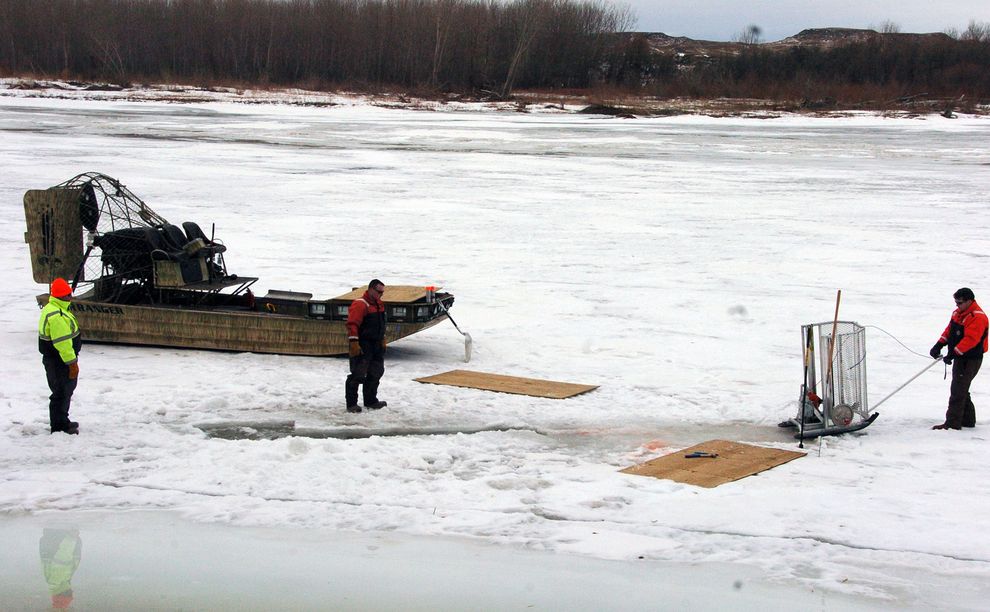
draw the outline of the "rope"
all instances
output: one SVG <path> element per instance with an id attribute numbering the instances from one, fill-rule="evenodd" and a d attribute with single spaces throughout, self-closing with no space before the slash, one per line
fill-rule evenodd
<path id="1" fill-rule="evenodd" d="M 913 350 L 908 347 L 897 338 L 885 330 L 874 325 L 867 325 L 863 327 L 877 329 L 890 337 L 907 350 L 912 353 L 926 359 L 930 359 L 930 355 L 924 355 Z M 947 379 L 948 370 L 948 365 L 945 365 L 943 375 L 943 380 Z"/>
<path id="2" fill-rule="evenodd" d="M 876 329 L 882 332 L 890 337 L 908 351 L 914 354 L 927 359 L 931 359 L 930 355 L 924 355 L 913 350 L 906 345 L 897 338 L 885 330 L 874 325 L 867 325 L 864 327 Z"/>

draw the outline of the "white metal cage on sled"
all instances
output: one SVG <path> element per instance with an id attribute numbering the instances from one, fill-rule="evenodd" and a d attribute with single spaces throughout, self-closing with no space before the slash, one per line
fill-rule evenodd
<path id="1" fill-rule="evenodd" d="M 854 322 L 842 321 L 826 322 L 801 326 L 804 375 L 796 417 L 778 425 L 797 428 L 796 438 L 804 439 L 857 431 L 869 426 L 878 417 L 878 413 L 869 414 L 867 390 L 865 328 Z"/>

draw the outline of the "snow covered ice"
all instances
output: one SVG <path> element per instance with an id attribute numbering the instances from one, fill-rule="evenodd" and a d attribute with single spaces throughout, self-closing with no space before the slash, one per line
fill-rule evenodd
<path id="1" fill-rule="evenodd" d="M 0 89 L 0 209 L 3 280 L 0 410 L 0 521 L 154 510 L 201 525 L 261 528 L 289 534 L 393 534 L 403 538 L 460 538 L 582 562 L 617 561 L 648 581 L 643 563 L 725 564 L 771 584 L 834 596 L 833 604 L 983 610 L 990 595 L 990 479 L 990 372 L 973 382 L 979 425 L 963 432 L 930 431 L 943 417 L 949 388 L 938 365 L 886 402 L 876 423 L 860 434 L 806 442 L 807 457 L 713 490 L 623 474 L 618 469 L 706 440 L 723 438 L 793 449 L 797 441 L 775 424 L 794 415 L 801 378 L 801 324 L 831 320 L 836 289 L 842 289 L 841 319 L 867 325 L 869 396 L 874 403 L 922 368 L 953 307 L 951 293 L 964 285 L 989 302 L 990 120 L 984 117 L 715 118 L 695 116 L 626 120 L 550 111 L 507 113 L 467 107 L 438 113 L 362 104 L 327 107 L 33 98 Z M 379 276 L 387 284 L 441 285 L 457 297 L 452 316 L 474 339 L 472 370 L 600 385 L 599 390 L 563 401 L 415 383 L 412 379 L 463 367 L 463 338 L 447 322 L 390 346 L 380 394 L 388 409 L 348 415 L 342 397 L 347 360 L 85 345 L 71 417 L 81 423 L 81 436 L 48 436 L 47 391 L 36 343 L 37 305 L 23 229 L 23 191 L 54 185 L 87 170 L 117 177 L 167 220 L 216 224 L 232 273 L 262 277 L 257 289 L 308 291 L 326 299 Z M 294 436 L 257 440 L 212 438 L 201 428 L 227 422 L 261 425 L 290 421 L 309 431 L 450 432 L 343 438 Z"/>

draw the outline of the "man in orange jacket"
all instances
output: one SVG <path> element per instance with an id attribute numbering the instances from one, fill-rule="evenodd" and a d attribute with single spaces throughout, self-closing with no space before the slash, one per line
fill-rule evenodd
<path id="1" fill-rule="evenodd" d="M 933 426 L 935 430 L 958 429 L 962 427 L 975 427 L 975 408 L 969 392 L 972 381 L 980 369 L 984 354 L 988 349 L 988 318 L 976 301 L 972 290 L 968 288 L 959 288 L 953 296 L 957 306 L 939 340 L 932 348 L 929 354 L 935 359 L 940 358 L 941 347 L 948 346 L 948 351 L 943 361 L 948 364 L 952 363 L 952 380 L 950 388 L 950 395 L 944 423 Z"/>
<path id="2" fill-rule="evenodd" d="M 348 412 L 362 412 L 361 408 L 358 404 L 358 386 L 363 386 L 363 401 L 365 408 L 372 410 L 383 408 L 388 403 L 378 400 L 377 395 L 380 380 L 384 373 L 385 332 L 386 324 L 385 307 L 382 300 L 385 290 L 384 284 L 379 279 L 373 279 L 361 298 L 353 301 L 349 308 L 347 323 L 350 364 L 350 372 L 345 383 L 345 398 Z"/>

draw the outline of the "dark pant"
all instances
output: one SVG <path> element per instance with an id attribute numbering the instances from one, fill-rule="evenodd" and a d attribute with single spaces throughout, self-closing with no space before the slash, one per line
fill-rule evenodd
<path id="1" fill-rule="evenodd" d="M 377 394 L 380 380 L 384 373 L 384 351 L 380 342 L 360 340 L 359 343 L 363 352 L 359 356 L 350 358 L 350 372 L 345 383 L 345 394 L 347 406 L 357 405 L 358 389 L 359 384 L 363 389 L 363 400 L 365 405 L 373 404 L 378 401 Z"/>
<path id="2" fill-rule="evenodd" d="M 957 359 L 953 362 L 952 373 L 952 381 L 950 387 L 950 396 L 946 415 L 945 424 L 953 428 L 975 426 L 975 408 L 969 392 L 971 384 L 980 369 L 982 362 L 982 357 L 974 359 Z"/>
<path id="3" fill-rule="evenodd" d="M 69 379 L 69 367 L 59 359 L 43 358 L 43 364 L 45 368 L 48 385 L 51 391 L 49 407 L 50 426 L 52 432 L 65 431 L 70 428 L 69 409 L 72 395 L 77 385 L 77 379 Z"/>

